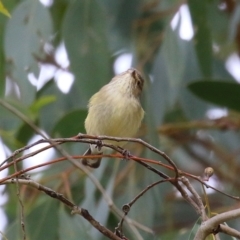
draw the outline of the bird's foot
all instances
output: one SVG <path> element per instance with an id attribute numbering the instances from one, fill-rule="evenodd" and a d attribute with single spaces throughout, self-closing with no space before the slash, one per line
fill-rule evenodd
<path id="1" fill-rule="evenodd" d="M 96 149 L 100 152 L 103 146 L 103 144 L 102 140 L 97 140 L 95 148 L 98 148 Z"/>
<path id="2" fill-rule="evenodd" d="M 128 159 L 133 156 L 130 152 L 130 151 L 126 149 L 122 149 L 122 153 L 120 154 L 122 154 L 124 159 Z"/>

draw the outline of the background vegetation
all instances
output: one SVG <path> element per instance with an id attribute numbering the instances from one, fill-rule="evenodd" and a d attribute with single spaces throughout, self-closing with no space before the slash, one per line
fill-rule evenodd
<path id="1" fill-rule="evenodd" d="M 238 1 L 230 0 L 153 0 L 149 1 L 145 0 L 53 0 L 44 5 L 36 0 L 1 0 L 11 17 L 0 14 L 0 132 L 3 155 L 1 162 L 14 151 L 29 144 L 29 140 L 42 138 L 36 131 L 36 126 L 49 137 L 71 137 L 84 132 L 84 120 L 87 114 L 86 109 L 88 99 L 115 75 L 116 60 L 125 53 L 132 57 L 132 65 L 145 75 L 146 82 L 142 101 L 146 114 L 143 124 L 137 136 L 166 153 L 180 169 L 198 176 L 203 176 L 204 169 L 209 166 L 213 168 L 215 172 L 209 184 L 230 195 L 238 196 L 240 187 L 239 173 L 240 153 L 240 137 L 239 133 L 240 121 L 240 86 L 226 68 L 226 62 L 233 55 L 238 62 L 240 50 L 240 5 Z M 138 223 L 135 233 L 128 224 L 124 225 L 124 233 L 128 239 L 193 239 L 194 224 L 198 222 L 198 216 L 190 205 L 180 197 L 175 188 L 169 182 L 155 186 L 135 203 L 127 215 Z M 24 185 L 19 187 L 20 196 L 24 209 L 24 220 L 27 239 L 107 239 L 80 216 L 71 215 L 64 205 L 35 189 Z M 96 186 L 86 174 L 66 161 L 46 168 L 39 168 L 38 172 L 30 173 L 30 177 L 71 199 L 74 203 L 89 210 L 92 216 L 102 224 L 113 231 L 119 221 L 114 211 Z M 119 209 L 134 198 L 139 192 L 155 181 L 160 180 L 158 176 L 132 161 L 121 161 L 117 159 L 105 159 L 101 167 L 93 172 L 115 204 Z M 3 205 L 7 223 L 3 231 L 7 239 L 22 239 L 20 206 L 16 185 L 8 185 L 1 189 L 6 199 Z M 218 213 L 239 208 L 239 202 L 223 195 L 212 190 L 208 192 L 210 212 Z M 137 144 L 129 144 L 126 148 L 134 155 L 164 162 L 164 159 Z M 81 143 L 69 143 L 62 146 L 70 155 L 81 155 L 87 146 Z M 184 7 L 189 9 L 191 21 L 188 29 L 182 29 L 186 15 L 178 13 Z M 55 151 L 40 157 L 44 161 L 59 157 L 59 153 Z M 186 40 L 180 35 L 180 30 L 186 32 L 193 30 L 195 36 Z M 70 64 L 66 60 L 62 62 L 58 54 L 63 53 L 63 42 L 66 49 Z M 193 186 L 204 199 L 201 184 L 191 179 Z M 239 220 L 228 222 L 232 228 L 239 227 Z M 157 168 L 173 177 L 173 172 L 157 166 Z M 13 165 L 4 174 L 11 174 L 16 170 Z M 18 164 L 17 169 L 27 168 L 24 162 Z M 36 165 L 37 155 L 30 159 L 31 163 Z M 226 235 L 221 235 L 221 239 L 233 239 Z M 175 26 L 170 24 L 175 15 Z M 71 75 L 75 80 L 70 84 Z M 65 86 L 70 85 L 70 90 Z"/>

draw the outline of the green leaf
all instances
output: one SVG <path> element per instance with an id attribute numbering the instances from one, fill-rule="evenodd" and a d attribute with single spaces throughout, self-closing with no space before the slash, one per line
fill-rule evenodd
<path id="1" fill-rule="evenodd" d="M 76 110 L 67 114 L 62 118 L 58 121 L 53 130 L 53 134 L 57 134 L 63 137 L 68 137 L 77 135 L 80 131 L 81 133 L 85 132 L 84 126 L 84 122 L 87 115 L 87 110 Z"/>
<path id="2" fill-rule="evenodd" d="M 110 1 L 113 3 L 108 3 L 108 5 L 112 7 L 110 8 L 115 10 L 114 14 L 114 18 L 115 22 L 112 29 L 116 32 L 115 33 L 119 34 L 123 43 L 127 42 L 126 43 L 130 44 L 132 43 L 128 40 L 131 40 L 132 35 L 133 31 L 132 27 L 134 23 L 138 18 L 140 14 L 140 10 L 142 2 L 138 0 L 130 0 L 132 1 L 127 0 L 123 0 L 121 1 Z M 112 11 L 111 9 L 109 12 Z M 105 3 L 106 5 L 106 0 Z M 113 37 L 115 36 L 110 36 Z M 115 41 L 117 40 L 116 38 Z"/>
<path id="3" fill-rule="evenodd" d="M 44 86 L 39 92 L 38 90 L 37 96 L 38 98 L 48 96 L 54 96 L 56 97 L 56 101 L 55 101 L 50 104 L 45 105 L 45 107 L 40 109 L 40 119 L 39 117 L 40 127 L 43 128 L 46 132 L 50 133 L 58 121 L 64 114 L 64 113 L 69 112 L 75 109 L 79 109 L 79 103 L 76 99 L 79 94 L 79 93 L 76 88 L 75 90 L 75 94 L 63 94 L 56 85 L 54 81 L 52 80 L 47 83 Z"/>
<path id="4" fill-rule="evenodd" d="M 37 76 L 39 72 L 38 64 L 33 55 L 42 56 L 43 54 L 43 46 L 50 38 L 52 31 L 52 25 L 50 16 L 47 8 L 46 8 L 38 1 L 34 1 L 28 0 L 20 3 L 17 7 L 12 13 L 12 17 L 9 21 L 6 26 L 5 41 L 5 52 L 6 58 L 9 64 L 8 69 L 10 77 L 18 84 L 20 91 L 21 100 L 24 104 L 29 105 L 33 100 L 35 96 L 36 90 L 29 81 L 27 75 L 29 72 L 33 72 Z"/>
<path id="5" fill-rule="evenodd" d="M 25 115 L 25 117 L 29 118 L 29 120 L 35 123 L 37 122 L 39 118 L 39 114 L 42 107 L 47 105 L 52 102 L 55 101 L 56 97 L 54 96 L 44 96 L 35 101 L 28 110 L 23 104 L 22 106 L 20 102 L 9 101 L 9 104 Z M 22 143 L 23 144 L 27 144 L 27 143 L 34 133 L 34 131 L 27 123 L 23 122 L 18 129 L 17 125 L 16 127 L 15 125 L 14 130 L 16 130 L 16 140 Z M 3 129 L 12 124 L 12 121 L 10 117 L 12 113 L 7 112 L 7 113 L 3 115 L 4 116 L 0 118 L 0 129 L 3 128 Z"/>
<path id="6" fill-rule="evenodd" d="M 48 197 L 47 201 L 43 202 L 38 206 L 30 212 L 30 213 L 26 218 L 26 224 L 27 234 L 30 240 L 31 239 L 37 240 L 48 239 L 58 239 L 58 228 L 59 224 L 58 211 L 59 204 L 56 200 L 49 197 Z"/>
<path id="7" fill-rule="evenodd" d="M 54 31 L 54 32 L 58 32 L 61 28 L 65 13 L 69 3 L 69 1 L 63 0 L 59 0 L 57 1 L 53 1 L 53 3 L 50 9 L 51 14 L 53 23 Z M 61 43 L 62 39 L 60 34 L 56 34 L 56 35 L 53 40 L 55 46 Z"/>
<path id="8" fill-rule="evenodd" d="M 179 88 L 181 85 L 182 77 L 186 66 L 185 65 L 186 57 L 184 53 L 185 53 L 186 46 L 179 36 L 178 32 L 178 28 L 174 31 L 169 27 L 168 27 L 165 32 L 165 36 L 163 44 L 161 49 L 162 51 L 162 56 L 164 59 L 166 70 L 167 72 L 170 89 L 168 100 L 170 104 L 171 105 L 175 104 L 176 99 L 179 93 Z M 160 80 L 158 77 L 158 81 Z"/>
<path id="9" fill-rule="evenodd" d="M 234 11 L 230 19 L 230 25 L 229 32 L 228 36 L 229 40 L 234 41 L 234 40 L 238 33 L 238 27 L 240 20 L 240 6 L 238 3 L 234 9 Z"/>
<path id="10" fill-rule="evenodd" d="M 5 86 L 6 82 L 5 77 L 5 73 L 4 69 L 5 67 L 4 54 L 2 50 L 2 48 L 0 48 L 0 67 L 1 65 L 0 70 L 0 80 L 1 78 L 0 83 L 0 97 L 3 97 L 5 92 Z M 2 45 L 2 41 L 1 36 L 0 37 L 0 45 Z M 1 29 L 1 25 L 0 24 L 0 29 Z M 1 30 L 0 31 L 0 35 L 1 35 Z"/>
<path id="11" fill-rule="evenodd" d="M 178 35 L 178 30 L 173 31 L 169 26 L 165 32 L 164 40 L 162 46 L 158 52 L 156 57 L 154 61 L 152 75 L 153 73 L 153 80 L 149 88 L 149 92 L 147 97 L 149 100 L 152 107 L 148 106 L 148 112 L 152 109 L 152 113 L 148 113 L 151 115 L 151 122 L 155 120 L 155 125 L 158 126 L 161 122 L 163 120 L 166 109 L 168 107 L 172 108 L 175 104 L 179 96 L 179 89 L 183 80 L 184 80 L 183 76 L 186 64 L 185 65 L 186 58 L 184 50 L 186 49 L 186 45 L 183 42 Z M 150 126 L 153 124 L 149 124 Z"/>
<path id="12" fill-rule="evenodd" d="M 76 78 L 70 94 L 73 94 L 76 89 L 78 94 L 74 95 L 76 101 L 80 102 L 80 107 L 85 107 L 86 104 L 91 95 L 98 91 L 100 88 L 110 80 L 110 71 L 111 67 L 110 62 L 110 54 L 108 48 L 106 34 L 106 27 L 105 16 L 101 8 L 97 2 L 93 0 L 83 0 L 81 1 L 74 1 L 68 9 L 64 20 L 63 33 L 64 40 L 71 64 L 71 69 L 75 75 Z"/>
<path id="13" fill-rule="evenodd" d="M 7 239 L 20 239 L 19 234 L 21 232 L 21 228 L 18 220 L 17 218 L 12 222 L 10 223 L 5 231 L 7 233 L 5 233 L 7 237 Z"/>
<path id="14" fill-rule="evenodd" d="M 123 50 L 126 51 L 131 51 L 133 46 L 131 41 L 133 37 L 133 33 L 132 28 L 134 22 L 140 15 L 140 10 L 142 5 L 142 1 L 136 0 L 130 0 L 132 1 L 126 0 L 117 1 L 107 0 L 95 0 L 105 9 L 105 14 L 111 16 L 107 21 L 108 29 L 107 37 L 108 37 L 109 48 L 115 53 Z"/>
<path id="15" fill-rule="evenodd" d="M 0 118 L 0 128 L 1 130 L 10 131 L 14 131 L 21 122 L 21 120 L 17 118 L 16 119 L 16 115 L 9 111 L 9 110 L 2 106 L 0 106 L 1 117 Z"/>
<path id="16" fill-rule="evenodd" d="M 43 108 L 41 108 L 40 113 L 39 124 L 46 132 L 50 133 L 58 120 L 63 114 L 65 108 L 64 107 L 67 102 L 67 98 L 65 97 L 68 95 L 63 94 L 58 88 L 53 80 L 51 80 L 45 84 L 37 93 L 37 98 L 41 98 L 47 96 L 52 96 L 52 95 L 56 97 L 56 101 L 51 104 L 47 105 Z M 70 111 L 71 109 L 68 108 Z"/>
<path id="17" fill-rule="evenodd" d="M 209 25 L 207 15 L 208 1 L 206 0 L 190 0 L 188 3 L 194 27 L 196 29 L 194 38 L 195 42 L 195 46 L 201 71 L 205 77 L 207 77 L 211 76 L 212 72 L 212 41 L 211 32 L 209 28 Z"/>
<path id="18" fill-rule="evenodd" d="M 198 62 L 195 49 L 194 48 L 193 42 L 186 42 L 187 45 L 186 50 L 186 60 L 185 64 L 187 67 L 182 77 L 183 80 L 179 95 L 179 102 L 187 118 L 192 119 L 202 118 L 202 117 L 205 113 L 208 107 L 203 101 L 198 98 L 194 97 L 196 96 L 190 92 L 189 91 L 185 86 L 193 82 L 195 77 L 197 76 L 201 76 L 201 71 Z"/>
<path id="19" fill-rule="evenodd" d="M 197 96 L 201 98 L 202 99 L 215 104 L 235 110 L 240 112 L 240 84 L 236 83 L 228 82 L 216 81 L 212 82 L 208 81 L 197 81 L 199 82 L 195 82 L 188 85 L 188 89 Z"/>
<path id="20" fill-rule="evenodd" d="M 0 14 L 0 96 L 3 97 L 5 92 L 6 76 L 6 67 L 5 69 L 6 64 L 4 52 L 4 43 L 3 45 L 4 39 L 5 29 L 6 23 L 9 19 L 5 17 L 5 15 Z M 18 0 L 8 0 L 4 2 L 4 7 L 8 9 L 9 12 L 11 12 L 14 7 L 15 9 Z"/>
<path id="21" fill-rule="evenodd" d="M 28 239 L 40 240 L 45 239 L 58 239 L 57 236 L 58 226 L 59 222 L 58 213 L 57 215 L 58 207 L 59 205 L 57 201 L 49 197 L 47 201 L 43 202 L 33 209 L 31 209 L 31 211 L 29 215 L 27 215 L 24 221 L 25 223 L 25 228 Z M 19 220 L 20 216 L 19 216 L 15 219 L 17 220 L 12 221 L 8 228 L 7 227 L 6 234 L 8 239 L 21 239 L 20 234 L 22 230 L 21 229 L 21 225 Z M 14 199 L 15 201 L 16 203 L 16 199 Z"/>
<path id="22" fill-rule="evenodd" d="M 192 240 L 195 239 L 195 236 L 201 224 L 201 218 L 198 218 L 193 227 L 191 230 L 191 232 L 188 238 L 188 240 Z"/>
<path id="23" fill-rule="evenodd" d="M 61 207 L 59 211 L 59 217 L 58 217 L 60 225 L 59 228 L 59 240 L 64 240 L 69 239 L 67 240 L 86 239 L 91 240 L 96 238 L 91 237 L 91 236 L 87 230 L 87 225 L 89 229 L 90 228 L 93 227 L 82 217 L 78 215 L 73 215 L 67 214 L 66 210 L 62 207 Z"/>
<path id="24" fill-rule="evenodd" d="M 27 145 L 27 144 L 30 139 L 34 134 L 35 132 L 28 124 L 24 123 L 23 123 L 18 130 L 16 134 L 16 140 L 22 144 L 22 146 Z"/>
<path id="25" fill-rule="evenodd" d="M 39 113 L 39 110 L 43 107 L 55 101 L 56 101 L 56 96 L 52 95 L 53 96 L 45 96 L 41 97 L 38 99 L 31 105 L 30 110 L 34 113 Z"/>
<path id="26" fill-rule="evenodd" d="M 11 132 L 13 135 L 11 140 L 17 141 L 23 143 L 21 144 L 26 144 L 31 136 L 32 136 L 34 132 L 32 128 L 19 117 L 16 114 L 19 112 L 25 116 L 28 120 L 32 122 L 36 122 L 39 117 L 39 115 L 30 110 L 20 102 L 18 102 L 11 100 L 2 100 L 2 106 L 0 106 L 1 117 L 0 118 L 0 132 L 2 129 L 3 133 L 3 137 L 8 135 L 6 132 L 5 135 L 3 130 Z M 11 107 L 11 109 L 9 109 L 3 104 L 8 104 L 9 108 Z"/>
<path id="27" fill-rule="evenodd" d="M 12 110 L 12 111 L 15 116 L 17 116 L 17 114 L 15 114 L 15 108 L 16 110 L 16 111 L 20 112 L 31 120 L 33 121 L 35 120 L 34 116 L 29 109 L 29 108 L 24 105 L 23 104 L 22 102 L 14 100 L 8 99 L 2 101 L 6 102 L 10 108 L 10 104 L 13 109 Z M 12 112 L 9 110 L 8 110 L 8 111 Z"/>
<path id="28" fill-rule="evenodd" d="M 0 2 L 0 12 L 4 14 L 5 15 L 10 18 L 11 16 L 7 9 L 5 8 L 1 0 Z"/>

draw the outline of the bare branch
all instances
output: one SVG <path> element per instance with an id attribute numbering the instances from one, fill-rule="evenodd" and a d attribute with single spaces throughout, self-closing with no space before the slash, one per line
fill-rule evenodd
<path id="1" fill-rule="evenodd" d="M 192 194 L 194 198 L 196 205 L 197 203 L 199 213 L 200 213 L 202 220 L 203 221 L 207 220 L 209 218 L 206 215 L 205 209 L 203 204 L 202 201 L 201 197 L 199 195 L 192 186 L 189 181 L 186 177 L 181 177 L 180 179 L 187 188 Z"/>
<path id="2" fill-rule="evenodd" d="M 20 206 L 20 216 L 21 226 L 23 237 L 24 240 L 26 240 L 25 224 L 24 211 L 24 206 L 20 196 L 19 184 L 19 180 L 20 179 L 16 178 L 16 189 L 17 187 L 16 195 L 17 195 Z M 17 171 L 17 165 L 15 161 L 14 162 L 14 169 L 16 173 Z"/>
<path id="3" fill-rule="evenodd" d="M 233 210 L 219 214 L 203 222 L 197 232 L 195 236 L 194 240 L 204 240 L 208 235 L 213 233 L 215 234 L 221 231 L 222 227 L 220 224 L 224 223 L 226 221 L 235 219 L 239 217 L 240 217 L 240 209 L 237 209 Z M 228 233 L 237 234 L 237 237 L 240 238 L 240 232 L 234 231 L 226 226 L 224 226 L 223 229 L 223 231 Z"/>
<path id="4" fill-rule="evenodd" d="M 89 223 L 105 236 L 113 240 L 121 240 L 121 239 L 108 229 L 103 226 L 92 217 L 86 209 L 80 208 L 62 195 L 49 188 L 42 185 L 32 180 L 28 179 L 14 179 L 4 182 L 7 183 L 19 183 L 23 184 L 28 185 L 46 193 L 49 196 L 53 198 L 57 199 L 63 203 L 68 207 L 71 209 L 73 214 L 78 214 L 85 218 Z"/>
<path id="5" fill-rule="evenodd" d="M 211 229 L 204 227 L 209 220 L 214 219 L 218 216 L 223 216 L 221 214 L 207 220 L 204 207 L 200 197 L 192 187 L 186 178 L 176 178 L 176 176 L 183 175 L 190 177 L 200 182 L 204 185 L 234 199 L 239 200 L 239 197 L 234 197 L 222 192 L 207 184 L 201 178 L 179 170 L 171 159 L 164 153 L 156 149 L 152 146 L 139 139 L 129 138 L 118 138 L 103 136 L 99 136 L 81 135 L 81 137 L 77 136 L 78 137 L 69 138 L 47 139 L 42 139 L 26 147 L 14 152 L 8 160 L 13 159 L 21 152 L 25 149 L 27 149 L 41 143 L 50 143 L 50 145 L 42 148 L 30 154 L 17 158 L 1 167 L 0 170 L 1 170 L 27 158 L 47 149 L 66 142 L 79 142 L 93 144 L 99 144 L 99 141 L 108 139 L 109 140 L 121 141 L 136 142 L 142 144 L 166 159 L 171 166 L 167 165 L 155 160 L 141 158 L 131 155 L 130 153 L 126 154 L 126 150 L 109 144 L 101 143 L 102 146 L 108 147 L 121 153 L 117 155 L 103 155 L 109 157 L 124 158 L 135 161 L 158 175 L 165 180 L 159 180 L 159 182 L 168 181 L 175 186 L 182 195 L 184 199 L 194 207 L 197 212 L 201 215 L 203 220 L 205 220 L 198 233 L 198 236 L 203 236 L 221 231 L 221 228 L 217 228 L 221 222 L 218 224 L 216 220 Z M 44 164 L 35 166 L 24 170 L 20 170 L 5 178 L 0 180 L 0 183 L 6 181 L 11 178 L 16 177 L 32 169 L 62 161 L 67 159 L 76 167 L 86 173 L 103 195 L 109 206 L 118 216 L 122 216 L 122 214 L 113 203 L 112 199 L 106 194 L 104 189 L 98 180 L 94 179 L 94 177 L 86 167 L 82 166 L 76 159 L 93 157 L 95 156 L 70 156 L 67 152 L 60 148 L 60 151 L 64 157 L 58 159 Z M 175 173 L 175 178 L 170 178 L 169 176 L 155 168 L 147 164 L 147 162 L 162 166 L 174 171 Z M 141 236 L 133 225 L 133 221 L 129 220 L 129 224 L 136 236 L 136 239 L 142 239 Z M 189 197 L 184 188 L 178 183 L 179 179 L 183 182 L 187 188 L 193 195 L 193 199 Z M 224 231 L 230 230 L 225 226 Z M 61 196 L 55 196 L 60 200 Z M 140 197 L 140 196 L 135 199 L 135 201 Z M 127 222 L 127 217 L 125 219 Z M 176 167 L 177 171 L 175 171 Z"/>
<path id="6" fill-rule="evenodd" d="M 220 226 L 219 232 L 221 232 L 231 236 L 239 239 L 240 237 L 240 232 L 228 226 L 226 226 L 222 224 Z"/>
<path id="7" fill-rule="evenodd" d="M 130 209 L 134 203 L 150 189 L 155 186 L 161 183 L 167 182 L 173 180 L 171 179 L 163 179 L 165 180 L 161 180 L 154 183 L 148 186 L 137 195 L 133 200 L 128 203 L 123 205 L 122 209 L 124 213 L 124 215 L 118 225 L 115 229 L 115 233 L 116 231 L 121 237 L 122 235 L 122 226 L 125 218 L 128 213 L 129 213 Z"/>
<path id="8" fill-rule="evenodd" d="M 163 157 L 174 169 L 176 175 L 175 178 L 177 178 L 179 174 L 178 171 L 178 169 L 175 163 L 163 152 L 151 145 L 141 139 L 131 138 L 121 138 L 105 136 L 95 136 L 84 134 L 78 134 L 77 137 L 79 139 L 87 138 L 88 139 L 97 139 L 102 141 L 103 140 L 113 140 L 119 142 L 123 141 L 130 142 L 136 142 L 141 144 L 149 149 L 154 152 Z"/>
<path id="9" fill-rule="evenodd" d="M 68 138 L 46 139 L 42 139 L 26 147 L 21 149 L 22 152 L 25 148 L 28 149 L 38 144 L 43 143 L 52 143 L 52 146 L 50 145 L 31 153 L 30 155 L 21 156 L 21 157 L 16 159 L 17 162 L 22 160 L 30 156 L 32 156 L 48 148 L 50 148 L 54 146 L 58 144 L 61 144 L 67 142 L 79 142 L 93 144 L 98 144 L 100 140 L 93 140 L 96 139 L 109 139 L 118 141 L 141 142 L 143 141 L 141 139 L 127 138 L 118 138 L 103 136 L 93 136 L 85 135 L 81 134 L 81 137 L 85 136 L 87 138 L 87 137 L 91 137 L 91 139 L 78 139 L 76 137 L 72 138 Z M 208 188 L 210 188 L 222 194 L 231 198 L 239 201 L 240 197 L 236 196 L 233 196 L 221 191 L 214 187 L 209 185 L 198 176 L 193 175 L 178 169 L 179 174 L 182 175 L 187 176 L 194 179 L 198 181 Z M 143 161 L 151 163 L 162 166 L 171 170 L 174 170 L 174 168 L 168 165 L 167 165 L 155 160 L 145 159 L 147 158 L 141 158 L 133 156 L 128 156 L 128 159 L 134 160 L 142 164 Z M 112 149 L 122 154 L 122 153 L 127 150 L 119 149 L 118 147 L 108 144 L 102 143 L 102 146 L 104 146 Z M 127 156 L 120 155 L 122 156 L 110 155 L 105 155 L 102 157 L 114 157 L 123 158 Z M 69 153 L 67 155 L 62 152 L 62 155 L 66 157 L 69 161 L 72 158 L 76 158 L 78 157 L 70 157 Z M 12 164 L 6 164 L 5 166 L 1 167 L 0 166 L 0 171 L 10 166 Z M 14 156 L 19 152 L 15 151 L 13 155 L 8 158 L 9 159 Z M 89 156 L 79 156 L 78 158 L 89 158 Z M 10 177 L 14 177 L 17 175 L 13 175 Z M 173 162 L 168 156 L 166 157 L 168 158 Z M 166 179 L 163 175 L 162 177 Z M 95 156 L 91 156 L 91 158 L 93 157 Z"/>

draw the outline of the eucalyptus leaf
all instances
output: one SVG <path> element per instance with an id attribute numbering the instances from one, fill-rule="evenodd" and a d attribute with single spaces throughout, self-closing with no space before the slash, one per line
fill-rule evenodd
<path id="1" fill-rule="evenodd" d="M 38 92 L 37 97 L 38 99 L 42 98 L 45 99 L 45 97 L 54 96 L 55 100 L 50 102 L 46 105 L 40 109 L 40 116 L 39 121 L 40 119 L 39 125 L 46 131 L 50 133 L 52 131 L 59 119 L 63 117 L 64 113 L 69 112 L 77 108 L 75 106 L 79 107 L 79 105 L 77 101 L 75 101 L 74 96 L 70 96 L 62 93 L 56 85 L 54 81 L 52 80 L 51 80 Z"/>
<path id="2" fill-rule="evenodd" d="M 201 224 L 201 220 L 202 219 L 198 218 L 194 225 L 188 238 L 188 240 L 192 240 L 195 239 L 195 235 L 199 228 Z"/>
<path id="3" fill-rule="evenodd" d="M 200 77 L 202 76 L 199 64 L 197 59 L 196 52 L 194 48 L 193 42 L 185 42 L 186 46 L 186 60 L 185 65 L 187 66 L 185 69 L 183 76 L 183 81 L 180 90 L 179 97 L 179 101 L 181 105 L 181 107 L 186 117 L 191 120 L 192 119 L 196 119 L 200 118 L 200 119 L 205 115 L 206 111 L 209 107 L 209 106 L 204 103 L 201 99 L 196 98 L 194 94 L 189 91 L 186 86 L 193 82 L 196 77 Z M 219 70 L 219 67 L 215 69 Z"/>
<path id="4" fill-rule="evenodd" d="M 0 70 L 0 97 L 3 97 L 5 92 L 5 83 L 6 85 L 5 73 L 4 69 L 5 69 L 4 53 L 2 47 L 0 47 L 0 67 L 1 65 Z M 0 20 L 0 46 L 4 45 L 3 44 L 3 25 Z"/>
<path id="5" fill-rule="evenodd" d="M 0 118 L 0 129 L 2 130 L 14 132 L 14 131 L 21 122 L 21 120 L 17 118 L 16 118 L 15 114 L 14 114 L 7 109 L 2 106 L 0 106 L 1 117 Z"/>
<path id="6" fill-rule="evenodd" d="M 16 134 L 16 139 L 20 144 L 21 142 L 22 146 L 27 145 L 27 144 L 29 140 L 34 134 L 36 132 L 27 124 L 25 123 L 24 122 L 18 130 Z"/>
<path id="7" fill-rule="evenodd" d="M 7 16 L 7 17 L 11 17 L 10 13 L 9 12 L 4 6 L 2 2 L 0 0 L 0 13 L 1 13 Z"/>
<path id="8" fill-rule="evenodd" d="M 25 0 L 27 1 L 20 2 L 16 9 L 12 12 L 12 17 L 9 21 L 6 27 L 5 40 L 5 52 L 6 56 L 9 66 L 8 66 L 10 73 L 11 78 L 18 84 L 20 91 L 21 101 L 25 104 L 29 105 L 34 99 L 36 90 L 29 81 L 27 76 L 29 72 L 33 72 L 37 76 L 39 72 L 38 64 L 34 56 L 43 56 L 42 50 L 46 42 L 50 40 L 50 36 L 52 32 L 52 25 L 50 16 L 48 10 L 38 1 Z"/>
<path id="9" fill-rule="evenodd" d="M 196 32 L 194 37 L 195 41 L 195 46 L 198 58 L 200 68 L 202 72 L 205 77 L 210 77 L 212 74 L 212 39 L 207 16 L 207 10 L 209 2 L 208 0 L 201 0 L 203 1 L 195 0 L 191 0 L 188 2 L 193 24 L 194 29 L 195 27 L 195 32 Z"/>
<path id="10" fill-rule="evenodd" d="M 235 8 L 233 14 L 230 19 L 230 25 L 229 32 L 228 36 L 230 41 L 233 41 L 237 34 L 238 29 L 238 25 L 240 21 L 240 4 L 238 3 Z"/>
<path id="11" fill-rule="evenodd" d="M 86 118 L 87 114 L 87 110 L 76 110 L 68 113 L 57 122 L 53 130 L 53 134 L 56 135 L 56 134 L 62 137 L 69 137 L 74 136 L 81 132 L 81 133 L 85 132 L 84 126 L 84 122 Z"/>
<path id="12" fill-rule="evenodd" d="M 204 100 L 218 105 L 224 107 L 240 112 L 240 84 L 236 83 L 229 82 L 215 81 L 197 81 L 199 82 L 195 82 L 188 85 L 188 89 L 193 93 L 200 98 Z"/>
<path id="13" fill-rule="evenodd" d="M 37 99 L 30 107 L 30 109 L 33 113 L 38 114 L 41 108 L 47 105 L 52 103 L 52 102 L 56 101 L 56 96 L 52 95 L 53 96 L 44 96 Z"/>
<path id="14" fill-rule="evenodd" d="M 86 230 L 86 226 L 87 224 L 85 220 L 79 215 L 71 215 L 68 213 L 66 211 L 62 206 L 59 210 L 59 215 L 58 217 L 60 226 L 59 229 L 59 240 L 64 240 L 69 239 L 67 240 L 85 239 L 92 240 L 90 239 L 95 239 L 97 238 L 92 238 L 90 234 Z"/>
<path id="15" fill-rule="evenodd" d="M 4 36 L 5 31 L 6 23 L 8 20 L 8 19 L 5 15 L 1 14 L 0 15 L 0 97 L 3 97 L 5 93 L 6 87 L 6 66 L 4 46 L 4 40 L 5 34 Z M 17 0 L 7 0 L 9 1 L 5 1 L 4 4 L 5 7 L 10 13 L 15 6 L 16 6 Z"/>
<path id="16" fill-rule="evenodd" d="M 178 26 L 176 30 L 172 30 L 172 28 L 171 27 L 167 27 L 165 31 L 165 36 L 162 47 L 162 56 L 164 60 L 165 64 L 166 71 L 168 76 L 168 83 L 170 88 L 167 102 L 168 101 L 170 105 L 170 107 L 174 105 L 178 96 L 179 92 L 179 89 L 181 85 L 183 75 L 185 68 L 185 61 L 186 55 L 184 49 L 185 51 L 186 46 L 179 36 L 178 33 L 179 27 L 179 23 Z M 157 63 L 155 61 L 156 67 L 158 67 Z M 165 78 L 164 81 L 166 81 Z"/>
<path id="17" fill-rule="evenodd" d="M 63 35 L 65 44 L 71 64 L 71 69 L 75 75 L 76 79 L 70 93 L 71 94 L 76 88 L 79 94 L 75 94 L 75 101 L 79 102 L 79 106 L 82 107 L 86 106 L 88 99 L 104 85 L 110 80 L 110 55 L 107 44 L 106 33 L 106 20 L 102 9 L 96 0 L 83 0 L 81 1 L 75 1 L 70 5 L 68 10 L 67 10 L 63 25 Z"/>
<path id="18" fill-rule="evenodd" d="M 58 233 L 59 222 L 58 213 L 58 209 L 59 205 L 57 201 L 55 199 L 49 198 L 49 201 L 45 202 L 43 202 L 33 209 L 30 213 L 26 218 L 26 222 L 27 232 L 30 240 L 31 239 L 39 240 L 46 239 L 57 239 Z"/>
<path id="19" fill-rule="evenodd" d="M 21 230 L 19 223 L 19 222 L 16 218 L 14 221 L 9 224 L 7 229 L 5 230 L 7 238 L 8 239 L 18 239 L 19 237 L 19 233 Z"/>

